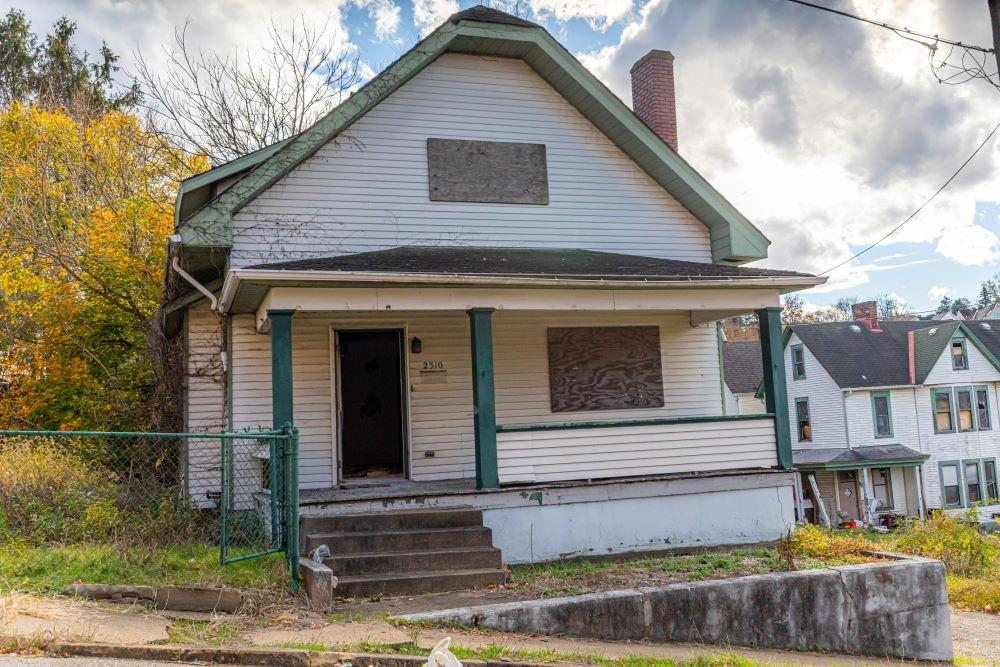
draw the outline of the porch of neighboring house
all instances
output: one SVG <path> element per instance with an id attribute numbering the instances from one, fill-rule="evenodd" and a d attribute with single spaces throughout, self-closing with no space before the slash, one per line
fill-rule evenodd
<path id="1" fill-rule="evenodd" d="M 852 448 L 821 448 L 793 450 L 793 460 L 800 473 L 803 492 L 802 510 L 804 519 L 812 523 L 836 526 L 850 523 L 891 527 L 889 523 L 894 515 L 924 516 L 924 503 L 922 495 L 921 464 L 930 457 L 900 445 L 887 445 Z"/>
<path id="2" fill-rule="evenodd" d="M 739 313 L 758 312 L 766 354 L 765 383 L 771 396 L 785 394 L 777 289 L 707 287 L 646 284 L 625 289 L 549 286 L 426 285 L 390 278 L 390 285 L 305 281 L 306 277 L 235 271 L 241 282 L 222 291 L 231 313 L 232 412 L 236 426 L 264 421 L 293 422 L 301 432 L 300 472 L 303 551 L 325 544 L 333 550 L 369 550 L 373 541 L 356 533 L 375 531 L 382 549 L 450 550 L 437 560 L 452 563 L 456 549 L 476 557 L 466 569 L 494 573 L 502 562 L 519 563 L 588 555 L 778 540 L 793 522 L 794 486 L 786 417 L 774 410 L 758 415 L 725 415 L 717 321 Z M 422 582 L 415 588 L 381 577 L 378 591 L 440 589 L 440 582 Z M 371 592 L 368 575 L 340 577 L 359 595 Z M 424 567 L 411 550 L 408 568 Z M 372 565 L 384 573 L 402 563 Z M 359 558 L 341 564 L 349 574 Z"/>

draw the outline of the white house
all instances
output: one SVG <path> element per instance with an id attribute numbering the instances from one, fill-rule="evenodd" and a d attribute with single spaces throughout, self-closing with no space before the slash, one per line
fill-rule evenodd
<path id="1" fill-rule="evenodd" d="M 779 295 L 823 282 L 812 275 L 742 267 L 765 256 L 769 241 L 677 153 L 672 54 L 654 50 L 632 68 L 635 114 L 540 26 L 492 9 L 477 7 L 455 15 L 304 133 L 189 179 L 182 184 L 171 254 L 182 271 L 164 309 L 168 332 L 183 332 L 188 368 L 186 415 L 188 431 L 292 423 L 299 429 L 304 549 L 323 541 L 332 547 L 342 588 L 353 592 L 430 590 L 496 581 L 501 559 L 512 563 L 591 554 L 778 539 L 794 520 L 779 320 Z M 777 402 L 763 415 L 725 413 L 716 321 L 757 311 L 765 349 L 763 379 Z M 191 468 L 192 496 L 210 504 L 218 472 L 211 462 Z M 382 527 L 363 541 L 346 534 Z M 409 552 L 386 564 L 386 548 Z M 355 552 L 350 562 L 337 560 L 339 549 Z"/>
<path id="2" fill-rule="evenodd" d="M 926 510 L 978 508 L 985 518 L 1000 510 L 996 467 L 1000 452 L 1000 431 L 995 423 L 998 414 L 997 391 L 1000 386 L 1000 328 L 987 321 L 878 321 L 873 302 L 855 305 L 854 322 L 792 325 L 785 331 L 785 358 L 794 464 L 803 473 L 808 516 L 816 521 L 822 520 L 817 494 L 830 518 L 871 520 L 884 513 L 920 515 Z"/>

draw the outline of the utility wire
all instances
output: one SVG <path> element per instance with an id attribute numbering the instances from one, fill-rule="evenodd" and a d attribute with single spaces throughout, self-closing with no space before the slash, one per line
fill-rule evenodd
<path id="1" fill-rule="evenodd" d="M 786 0 L 789 2 L 842 16 L 887 29 L 906 39 L 912 39 L 908 35 L 967 49 L 978 51 L 988 54 L 995 54 L 995 49 L 966 44 L 962 42 L 924 33 L 888 23 L 867 18 L 829 7 L 802 0 Z M 920 42 L 929 47 L 934 45 Z"/>
<path id="2" fill-rule="evenodd" d="M 943 192 L 974 158 L 1000 128 L 1000 123 L 998 123 L 972 153 L 941 187 L 904 220 L 876 241 L 848 259 L 824 271 L 818 275 L 825 275 L 851 262 L 875 247 L 888 238 L 914 218 L 942 192 Z"/>

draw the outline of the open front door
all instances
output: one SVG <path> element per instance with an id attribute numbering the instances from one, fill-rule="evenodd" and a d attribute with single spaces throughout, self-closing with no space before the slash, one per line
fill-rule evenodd
<path id="1" fill-rule="evenodd" d="M 337 332 L 340 392 L 340 440 L 341 472 L 343 479 L 374 479 L 406 476 L 406 469 L 404 416 L 403 331 L 395 330 L 345 330 Z"/>

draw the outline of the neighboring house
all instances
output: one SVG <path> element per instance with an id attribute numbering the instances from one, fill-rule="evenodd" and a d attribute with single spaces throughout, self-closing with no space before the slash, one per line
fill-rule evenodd
<path id="1" fill-rule="evenodd" d="M 765 257 L 769 241 L 677 153 L 672 54 L 654 50 L 632 67 L 634 114 L 542 27 L 492 9 L 477 7 L 455 15 L 303 134 L 188 179 L 182 185 L 170 257 L 214 294 L 210 303 L 185 280 L 165 307 L 167 332 L 183 332 L 188 368 L 186 426 L 189 431 L 293 423 L 301 430 L 300 473 L 304 526 L 319 526 L 316 516 L 379 513 L 352 526 L 380 526 L 385 513 L 423 508 L 391 525 L 423 530 L 351 544 L 360 553 L 337 573 L 345 592 L 429 590 L 495 581 L 502 575 L 491 541 L 511 563 L 584 555 L 778 539 L 792 522 L 794 476 L 784 414 L 725 415 L 716 322 L 756 311 L 769 355 L 762 381 L 776 397 L 783 397 L 779 295 L 824 282 L 815 276 L 740 266 Z M 218 489 L 217 466 L 190 463 L 189 477 L 196 502 L 209 505 Z M 356 539 L 341 533 L 308 535 L 305 544 Z M 482 512 L 451 515 L 440 510 L 460 507 Z M 451 567 L 448 579 L 423 571 Z"/>
<path id="2" fill-rule="evenodd" d="M 785 330 L 785 355 L 793 455 L 796 467 L 803 472 L 807 515 L 815 521 L 821 520 L 817 492 L 831 518 L 871 520 L 884 513 L 922 515 L 925 509 L 957 509 L 980 505 L 984 517 L 999 509 L 996 460 L 1000 459 L 1000 431 L 995 423 L 998 414 L 997 391 L 1000 386 L 1000 327 L 986 322 L 878 321 L 873 302 L 855 305 L 855 321 L 791 326 Z"/>
<path id="3" fill-rule="evenodd" d="M 723 388 L 726 414 L 757 414 L 766 412 L 764 400 L 756 395 L 763 377 L 760 341 L 724 341 L 722 345 L 724 380 Z"/>

